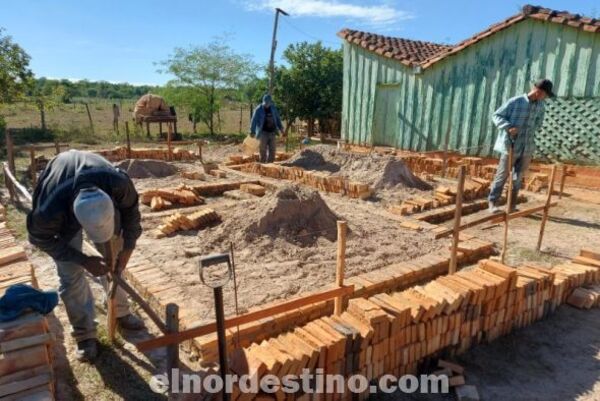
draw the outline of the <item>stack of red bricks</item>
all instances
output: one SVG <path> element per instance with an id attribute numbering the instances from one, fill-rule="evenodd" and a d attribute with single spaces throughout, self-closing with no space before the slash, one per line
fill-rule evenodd
<path id="1" fill-rule="evenodd" d="M 224 165 L 231 166 L 235 166 L 248 163 L 259 162 L 260 158 L 258 153 L 255 153 L 251 155 L 245 155 L 237 154 L 229 156 L 229 161 Z M 292 153 L 286 152 L 281 152 L 277 151 L 275 157 L 275 161 L 284 161 L 289 159 L 292 155 Z"/>
<path id="2" fill-rule="evenodd" d="M 175 188 L 161 189 L 155 189 L 147 190 L 142 193 L 140 198 L 142 203 L 151 206 L 152 210 L 159 210 L 174 206 L 190 206 L 204 204 L 205 202 L 201 196 L 197 195 L 193 188 L 183 184 Z"/>
<path id="3" fill-rule="evenodd" d="M 422 256 L 405 262 L 396 263 L 380 269 L 348 278 L 344 283 L 355 286 L 352 297 L 367 297 L 386 292 L 401 290 L 417 284 L 429 281 L 447 273 L 451 254 L 446 249 Z M 228 345 L 232 348 L 237 340 L 242 347 L 248 346 L 253 342 L 259 342 L 304 323 L 332 313 L 333 309 L 333 301 L 327 301 L 314 304 L 265 319 L 240 326 L 238 335 L 237 329 L 233 329 L 228 332 Z M 459 264 L 473 263 L 480 259 L 488 257 L 493 253 L 493 243 L 472 239 L 461 241 L 461 251 L 458 255 Z M 201 355 L 203 362 L 214 362 L 218 359 L 217 348 L 217 338 L 215 334 L 199 337 L 193 340 L 194 350 Z M 261 305 L 257 310 L 265 306 Z"/>
<path id="4" fill-rule="evenodd" d="M 53 336 L 49 331 L 47 319 L 38 313 L 31 312 L 25 314 L 14 320 L 0 323 L 0 399 L 13 400 L 54 400 L 54 384 L 51 347 L 54 340 Z M 22 246 L 17 245 L 12 234 L 5 226 L 4 208 L 0 206 L 0 264 L 0 298 L 11 285 L 24 284 L 37 288 L 37 283 L 32 266 L 28 261 Z"/>
<path id="5" fill-rule="evenodd" d="M 157 229 L 156 238 L 162 238 L 173 234 L 176 232 L 184 230 L 200 230 L 220 221 L 220 216 L 212 209 L 205 209 L 188 214 L 183 214 L 177 212 L 163 219 L 163 223 Z"/>
<path id="6" fill-rule="evenodd" d="M 544 317 L 565 301 L 566 294 L 571 291 L 573 283 L 587 283 L 598 282 L 600 268 L 571 262 L 568 269 L 561 268 L 559 272 L 533 266 L 521 266 L 516 269 L 485 259 L 475 268 L 439 278 L 427 284 L 388 294 L 381 293 L 367 298 L 350 299 L 346 312 L 339 316 L 322 317 L 279 336 L 258 342 L 233 353 L 231 368 L 234 373 L 263 375 L 272 374 L 280 377 L 307 369 L 314 374 L 317 368 L 323 369 L 325 374 L 339 374 L 343 375 L 362 374 L 368 379 L 376 379 L 385 374 L 417 374 L 419 363 L 426 359 L 438 357 L 445 353 L 460 353 L 481 342 L 490 341 L 517 328 L 525 326 Z M 321 399 L 322 395 L 294 394 L 292 398 L 301 400 Z M 350 400 L 354 395 L 346 393 L 327 396 L 332 399 Z M 276 399 L 292 399 L 287 394 L 279 393 Z M 367 392 L 360 395 L 359 400 L 369 397 Z M 253 398 L 245 394 L 244 399 Z"/>
<path id="7" fill-rule="evenodd" d="M 367 184 L 351 181 L 344 177 L 322 172 L 308 171 L 298 167 L 291 167 L 274 164 L 249 163 L 242 166 L 241 171 L 247 172 L 275 179 L 284 179 L 303 184 L 324 192 L 337 193 L 353 198 L 366 199 L 372 195 L 372 188 Z"/>
<path id="8" fill-rule="evenodd" d="M 127 147 L 121 146 L 113 149 L 96 151 L 96 153 L 104 157 L 110 161 L 118 161 L 130 158 L 133 159 L 144 159 L 169 160 L 168 150 L 161 148 L 145 148 L 131 149 L 131 157 L 129 157 Z M 171 153 L 171 160 L 176 161 L 186 161 L 195 160 L 196 156 L 194 152 L 189 150 L 178 148 L 174 148 Z"/>

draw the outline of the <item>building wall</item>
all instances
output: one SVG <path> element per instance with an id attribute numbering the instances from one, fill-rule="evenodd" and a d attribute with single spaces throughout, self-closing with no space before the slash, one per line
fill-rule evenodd
<path id="1" fill-rule="evenodd" d="M 452 56 L 446 58 L 421 72 L 406 67 L 398 62 L 377 55 L 344 41 L 344 89 L 342 131 L 343 138 L 350 143 L 369 145 L 385 145 L 420 151 L 443 149 L 447 138 L 449 149 L 473 155 L 490 156 L 497 131 L 491 121 L 491 114 L 508 98 L 526 92 L 534 81 L 541 77 L 547 77 L 553 80 L 559 98 L 547 107 L 547 117 L 542 130 L 537 136 L 539 155 L 565 160 L 580 159 L 600 160 L 600 35 L 557 24 L 528 19 L 477 43 Z"/>

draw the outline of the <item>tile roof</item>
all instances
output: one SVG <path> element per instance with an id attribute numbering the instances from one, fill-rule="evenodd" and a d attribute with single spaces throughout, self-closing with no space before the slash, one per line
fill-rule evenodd
<path id="1" fill-rule="evenodd" d="M 448 56 L 454 54 L 471 45 L 528 18 L 566 25 L 589 32 L 600 33 L 600 20 L 563 11 L 558 11 L 538 6 L 525 5 L 520 13 L 494 25 L 468 39 L 461 42 L 454 46 L 384 36 L 371 33 L 347 29 L 338 32 L 339 37 L 385 57 L 397 60 L 409 67 L 419 66 L 426 68 Z"/>
<path id="2" fill-rule="evenodd" d="M 452 49 L 452 46 L 433 43 L 429 42 L 390 37 L 376 34 L 348 29 L 344 29 L 338 33 L 338 36 L 348 41 L 385 57 L 397 60 L 408 66 L 413 66 L 418 65 L 436 55 L 442 52 Z"/>

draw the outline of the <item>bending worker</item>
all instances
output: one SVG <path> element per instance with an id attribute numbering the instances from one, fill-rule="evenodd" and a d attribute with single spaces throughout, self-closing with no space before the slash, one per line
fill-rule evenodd
<path id="1" fill-rule="evenodd" d="M 272 100 L 271 95 L 267 94 L 263 96 L 262 102 L 254 111 L 251 122 L 251 136 L 256 136 L 260 143 L 259 151 L 261 163 L 271 163 L 275 160 L 276 148 L 276 137 L 278 133 L 284 131 L 278 111 Z"/>
<path id="2" fill-rule="evenodd" d="M 85 255 L 82 251 L 82 230 L 102 253 L 108 243 L 122 243 L 115 265 L 122 271 L 126 266 L 142 231 L 138 206 L 138 195 L 130 178 L 101 156 L 83 151 L 71 150 L 60 154 L 50 161 L 40 177 L 33 195 L 32 210 L 27 217 L 27 226 L 30 242 L 51 256 L 55 261 L 60 282 L 59 292 L 72 327 L 72 333 L 77 343 L 76 358 L 83 361 L 93 361 L 97 354 L 97 337 L 93 295 L 84 275 L 86 271 L 99 278 L 107 289 L 108 285 L 106 275 L 110 268 L 103 257 Z M 116 288 L 116 312 L 118 327 L 129 330 L 139 330 L 144 327 L 142 321 L 130 313 L 127 297 L 121 288 Z"/>
<path id="3" fill-rule="evenodd" d="M 492 183 L 488 199 L 489 203 L 489 211 L 493 213 L 500 212 L 497 203 L 502 194 L 503 188 L 510 172 L 514 166 L 512 205 L 514 211 L 523 176 L 528 169 L 533 154 L 535 150 L 535 133 L 542 125 L 544 114 L 544 100 L 548 97 L 555 97 L 552 91 L 553 83 L 547 79 L 541 79 L 535 83 L 528 93 L 511 98 L 494 112 L 492 119 L 494 123 L 501 131 L 494 145 L 494 150 L 501 154 L 495 177 Z M 509 167 L 509 152 L 512 145 L 513 149 L 513 165 Z"/>

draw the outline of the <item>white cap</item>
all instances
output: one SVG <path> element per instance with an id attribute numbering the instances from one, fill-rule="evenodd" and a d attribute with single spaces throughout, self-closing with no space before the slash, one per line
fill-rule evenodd
<path id="1" fill-rule="evenodd" d="M 103 191 L 95 187 L 83 189 L 79 192 L 73 203 L 73 209 L 75 216 L 90 240 L 95 243 L 104 243 L 110 240 L 114 234 L 115 225 L 114 216 L 115 212 L 112 199 Z"/>

